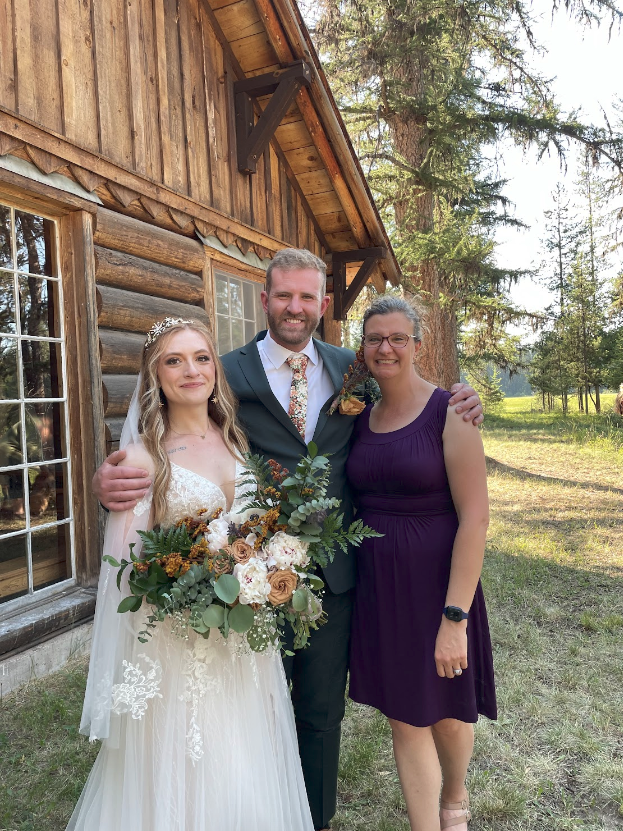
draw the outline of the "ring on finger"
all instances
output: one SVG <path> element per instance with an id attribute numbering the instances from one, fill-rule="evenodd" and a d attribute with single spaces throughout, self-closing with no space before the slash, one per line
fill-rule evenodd
<path id="1" fill-rule="evenodd" d="M 459 676 L 462 674 L 463 670 L 460 668 L 453 668 L 453 672 L 455 676 Z"/>

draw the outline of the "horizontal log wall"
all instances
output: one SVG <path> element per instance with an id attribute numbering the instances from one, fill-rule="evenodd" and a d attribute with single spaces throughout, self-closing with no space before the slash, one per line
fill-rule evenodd
<path id="1" fill-rule="evenodd" d="M 96 296 L 101 367 L 103 388 L 102 393 L 108 450 L 119 440 L 123 423 L 137 379 L 146 333 L 156 321 L 168 316 L 199 320 L 211 327 L 211 322 L 204 308 L 205 291 L 202 276 L 206 269 L 206 251 L 199 242 L 102 208 L 98 211 L 94 237 Z"/>
<path id="2" fill-rule="evenodd" d="M 212 10 L 207 0 L 16 0 L 0 3 L 0 106 L 63 137 L 83 149 L 203 205 L 293 246 L 310 248 L 321 257 L 324 252 L 296 177 L 311 164 L 303 158 L 296 160 L 295 171 L 277 146 L 265 150 L 256 175 L 241 174 L 237 169 L 233 85 L 241 68 L 234 64 L 250 55 L 258 70 L 268 71 L 278 65 L 252 1 L 244 0 Z M 138 195 L 112 182 L 101 186 L 131 214 Z M 98 179 L 74 164 L 73 172 L 84 186 L 95 187 Z M 63 168 L 63 159 L 48 154 L 50 171 Z M 243 48 L 231 49 L 222 42 L 224 32 Z M 196 271 L 191 263 L 170 262 L 173 267 Z M 98 244 L 112 249 L 110 239 Z M 157 203 L 147 208 L 159 212 Z"/>

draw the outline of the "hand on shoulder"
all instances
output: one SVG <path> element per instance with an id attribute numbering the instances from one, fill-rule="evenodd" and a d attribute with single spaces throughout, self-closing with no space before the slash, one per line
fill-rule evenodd
<path id="1" fill-rule="evenodd" d="M 450 391 L 452 395 L 449 402 L 450 405 L 458 407 L 457 411 L 467 423 L 472 422 L 475 427 L 483 422 L 484 417 L 481 400 L 478 394 L 470 385 L 463 383 L 457 383 L 452 386 Z"/>
<path id="2" fill-rule="evenodd" d="M 125 448 L 125 458 L 119 462 L 119 467 L 141 468 L 147 471 L 149 476 L 153 476 L 155 469 L 154 461 L 148 452 L 142 444 L 130 444 Z"/>

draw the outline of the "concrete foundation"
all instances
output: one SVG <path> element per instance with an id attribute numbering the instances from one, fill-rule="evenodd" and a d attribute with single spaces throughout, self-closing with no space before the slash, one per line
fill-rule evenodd
<path id="1" fill-rule="evenodd" d="M 70 658 L 89 653 L 91 644 L 92 621 L 75 627 L 50 638 L 30 648 L 13 655 L 5 659 L 0 659 L 0 696 L 4 697 L 30 681 L 44 677 L 62 668 Z"/>

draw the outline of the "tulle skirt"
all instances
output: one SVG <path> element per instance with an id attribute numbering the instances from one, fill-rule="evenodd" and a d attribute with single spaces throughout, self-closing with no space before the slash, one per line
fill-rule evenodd
<path id="1" fill-rule="evenodd" d="M 105 739 L 66 831 L 118 831 L 125 828 L 134 831 L 313 831 L 297 746 L 293 712 L 279 653 L 245 654 L 240 641 L 231 636 L 227 642 L 213 632 L 207 641 L 191 632 L 186 642 L 168 631 L 165 622 L 147 644 L 137 643 L 124 665 L 123 682 L 113 686 L 114 713 L 109 738 Z"/>

